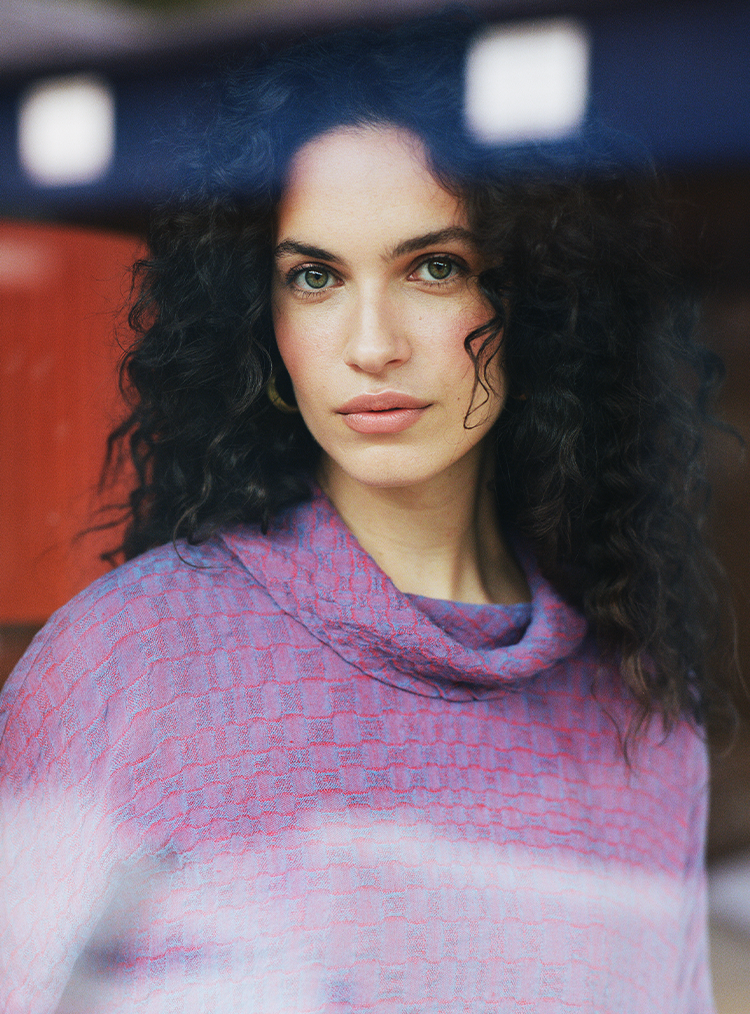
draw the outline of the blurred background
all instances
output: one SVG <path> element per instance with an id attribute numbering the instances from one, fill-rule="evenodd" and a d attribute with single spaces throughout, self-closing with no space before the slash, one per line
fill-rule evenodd
<path id="1" fill-rule="evenodd" d="M 284 44 L 297 36 L 363 23 L 385 25 L 437 8 L 424 0 L 1 0 L 0 22 L 0 684 L 48 615 L 105 568 L 98 554 L 117 543 L 117 531 L 81 533 L 104 518 L 97 511 L 118 493 L 96 494 L 107 434 L 121 414 L 116 377 L 129 285 L 128 267 L 139 253 L 150 208 L 178 185 L 171 145 L 186 117 L 195 122 L 211 114 L 207 88 L 228 58 Z M 596 117 L 649 153 L 673 194 L 667 209 L 677 230 L 686 278 L 703 303 L 700 326 L 704 341 L 723 356 L 728 371 L 718 413 L 750 442 L 750 3 L 602 0 L 473 0 L 462 7 L 476 10 L 490 26 L 473 58 L 470 117 L 496 143 L 558 144 L 575 135 L 584 119 Z M 717 1003 L 721 1014 L 750 1010 L 750 697 L 737 689 L 741 726 L 733 745 L 714 744 L 709 844 L 713 954 Z M 736 441 L 718 435 L 709 445 L 714 486 L 713 537 L 733 590 L 738 626 L 737 656 L 747 681 L 750 670 L 750 554 L 746 551 L 750 500 L 750 466 Z M 482 103 L 483 91 L 501 88 L 509 97 L 502 110 Z"/>

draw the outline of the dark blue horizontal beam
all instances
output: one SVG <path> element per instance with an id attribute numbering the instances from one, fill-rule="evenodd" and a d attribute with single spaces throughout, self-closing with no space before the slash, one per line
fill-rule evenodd
<path id="1" fill-rule="evenodd" d="M 750 5 L 712 6 L 702 3 L 688 6 L 595 13 L 579 17 L 591 39 L 590 106 L 592 116 L 635 140 L 634 147 L 648 152 L 659 166 L 686 170 L 750 166 Z M 37 215 L 67 215 L 100 209 L 141 208 L 166 195 L 178 182 L 169 146 L 184 115 L 205 103 L 201 83 L 217 71 L 213 63 L 187 68 L 173 67 L 163 72 L 153 67 L 129 73 L 121 68 L 107 75 L 115 92 L 117 115 L 116 155 L 104 179 L 91 185 L 50 188 L 36 186 L 21 170 L 16 149 L 17 99 L 29 80 L 6 83 L 0 91 L 0 214 Z"/>

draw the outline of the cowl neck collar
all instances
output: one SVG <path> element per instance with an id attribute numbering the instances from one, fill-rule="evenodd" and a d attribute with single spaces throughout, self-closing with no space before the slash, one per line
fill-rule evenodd
<path id="1" fill-rule="evenodd" d="M 323 493 L 318 490 L 311 501 L 297 505 L 276 517 L 266 537 L 253 527 L 238 527 L 222 534 L 224 543 L 282 611 L 298 619 L 313 635 L 344 659 L 377 680 L 413 693 L 458 700 L 485 697 L 532 677 L 575 652 L 587 632 L 584 618 L 561 598 L 539 572 L 532 554 L 522 546 L 515 549 L 533 596 L 527 607 L 457 606 L 401 593 L 359 544 Z M 460 631 L 475 622 L 487 623 L 495 637 L 463 637 Z M 461 613 L 457 621 L 449 617 L 452 607 Z"/>

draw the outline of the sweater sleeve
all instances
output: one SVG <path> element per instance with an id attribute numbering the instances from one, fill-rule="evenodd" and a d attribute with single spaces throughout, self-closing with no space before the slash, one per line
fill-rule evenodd
<path id="1" fill-rule="evenodd" d="M 105 749 L 96 757 L 88 731 L 97 726 L 98 697 L 88 680 L 84 655 L 75 645 L 74 631 L 59 622 L 52 622 L 38 636 L 10 678 L 0 698 L 0 966 L 0 1009 L 8 1014 L 48 1014 L 56 1009 L 77 959 L 101 913 L 119 857 L 105 793 L 99 790 Z"/>

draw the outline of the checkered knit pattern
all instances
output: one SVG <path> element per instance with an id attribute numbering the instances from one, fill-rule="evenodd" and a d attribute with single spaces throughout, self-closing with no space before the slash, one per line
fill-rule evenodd
<path id="1" fill-rule="evenodd" d="M 561 600 L 522 553 L 534 601 L 515 607 L 457 605 L 401 594 L 361 549 L 323 496 L 283 514 L 267 536 L 243 527 L 198 547 L 161 547 L 103 577 L 52 618 L 11 678 L 0 702 L 0 1009 L 7 1014 L 250 1014 L 581 1012 L 593 1014 L 707 1014 L 712 1011 L 707 967 L 702 857 L 707 777 L 704 745 L 687 721 L 666 737 L 655 721 L 626 766 L 618 739 L 633 713 L 616 673 L 601 662 L 579 616 Z"/>

